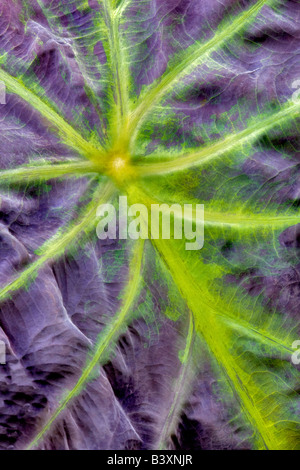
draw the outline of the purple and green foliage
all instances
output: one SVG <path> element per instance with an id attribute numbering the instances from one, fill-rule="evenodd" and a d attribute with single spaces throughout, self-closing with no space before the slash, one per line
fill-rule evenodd
<path id="1" fill-rule="evenodd" d="M 299 184 L 300 140 L 300 3 L 292 0 L 0 0 L 0 81 L 7 94 L 0 107 L 0 303 L 0 339 L 6 346 L 6 364 L 0 365 L 0 449 L 300 449 L 299 414 L 299 367 L 292 362 L 293 344 L 299 337 L 300 283 Z M 185 240 L 98 240 L 96 233 L 98 205 L 117 202 L 120 195 L 126 195 L 132 204 L 205 204 L 205 244 L 201 251 L 185 251 Z"/>

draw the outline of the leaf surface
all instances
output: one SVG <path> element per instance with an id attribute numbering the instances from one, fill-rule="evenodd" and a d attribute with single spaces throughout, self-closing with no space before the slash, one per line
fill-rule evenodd
<path id="1" fill-rule="evenodd" d="M 294 0 L 143 0 L 10 0 L 0 5 L 0 79 L 6 90 L 5 104 L 0 104 L 0 340 L 5 343 L 7 362 L 0 366 L 0 449 L 299 449 L 299 368 L 291 360 L 294 342 L 299 338 L 299 87 L 300 7 Z M 172 230 L 170 240 L 150 236 L 151 217 L 140 222 L 147 239 L 97 239 L 97 206 L 110 203 L 118 210 L 118 197 L 126 195 L 130 204 L 144 204 L 150 215 L 153 204 L 175 205 L 171 222 L 180 219 L 182 206 L 189 203 L 182 224 L 194 221 L 196 204 L 204 204 L 204 247 L 190 252 Z"/>

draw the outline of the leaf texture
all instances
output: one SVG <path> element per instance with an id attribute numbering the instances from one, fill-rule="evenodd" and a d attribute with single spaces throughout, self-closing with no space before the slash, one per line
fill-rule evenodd
<path id="1" fill-rule="evenodd" d="M 292 363 L 293 345 L 299 337 L 300 276 L 299 265 L 299 147 L 300 101 L 299 96 L 300 6 L 295 0 L 14 0 L 6 0 L 0 5 L 0 81 L 5 87 L 5 102 L 0 106 L 0 338 L 6 349 L 6 364 L 0 364 L 0 448 L 57 450 L 120 449 L 230 450 L 243 449 L 299 450 L 299 365 Z M 180 218 L 182 205 L 189 204 L 183 223 L 194 221 L 196 204 L 204 204 L 204 247 L 190 252 L 172 230 L 170 240 L 151 236 L 144 218 L 140 224 L 145 236 L 138 239 L 97 239 L 98 205 L 110 203 L 119 211 L 118 196 L 127 196 L 129 204 L 144 204 L 150 214 L 152 204 L 175 206 L 172 221 Z"/>

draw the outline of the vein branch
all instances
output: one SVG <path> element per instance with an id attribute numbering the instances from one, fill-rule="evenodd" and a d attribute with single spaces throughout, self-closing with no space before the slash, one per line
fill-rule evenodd
<path id="1" fill-rule="evenodd" d="M 234 210 L 229 207 L 224 212 L 220 212 L 212 210 L 206 209 L 203 222 L 205 227 L 217 227 L 223 229 L 227 227 L 240 231 L 245 230 L 249 232 L 251 230 L 257 230 L 271 227 L 278 228 L 287 227 L 299 223 L 300 219 L 300 214 L 295 213 L 285 214 L 268 213 L 267 215 L 250 212 L 244 212 L 234 213 Z M 197 214 L 194 207 L 188 207 L 183 210 L 174 202 L 167 204 L 165 200 L 162 202 L 152 195 L 150 197 L 146 189 L 141 189 L 137 186 L 132 186 L 128 189 L 128 193 L 137 200 L 143 201 L 150 211 L 160 211 L 162 214 L 172 212 L 175 218 L 191 220 L 195 222 L 197 219 Z M 194 205 L 185 200 L 184 204 Z M 199 224 L 201 221 L 197 221 Z"/>
<path id="2" fill-rule="evenodd" d="M 69 248 L 82 237 L 92 231 L 96 224 L 96 214 L 98 205 L 109 200 L 113 193 L 115 187 L 110 183 L 98 188 L 92 200 L 81 213 L 77 220 L 71 223 L 68 228 L 59 230 L 55 235 L 46 242 L 36 252 L 38 258 L 20 273 L 19 273 L 15 279 L 10 282 L 0 290 L 0 302 L 4 301 L 14 292 L 24 287 L 28 282 L 32 282 L 40 269 L 48 262 L 58 258 L 63 255 L 66 249 Z"/>
<path id="3" fill-rule="evenodd" d="M 261 9 L 270 0 L 259 0 L 247 10 L 242 13 L 233 20 L 228 22 L 225 26 L 221 26 L 214 36 L 210 40 L 203 44 L 196 43 L 188 48 L 182 56 L 177 62 L 175 66 L 166 71 L 158 83 L 157 82 L 151 87 L 146 90 L 147 94 L 143 94 L 139 100 L 135 110 L 132 113 L 129 129 L 130 134 L 133 134 L 132 141 L 134 140 L 138 129 L 156 104 L 165 97 L 170 90 L 174 88 L 174 85 L 180 81 L 184 75 L 192 71 L 194 67 L 198 66 L 205 62 L 212 53 L 220 48 L 234 35 L 243 29 L 249 22 L 253 18 L 258 14 Z"/>
<path id="4" fill-rule="evenodd" d="M 261 444 L 264 448 L 277 449 L 278 445 L 277 439 L 268 425 L 262 418 L 260 410 L 256 407 L 248 391 L 248 386 L 243 377 L 239 377 L 239 367 L 233 358 L 223 342 L 224 332 L 222 332 L 222 325 L 218 324 L 216 313 L 213 307 L 214 302 L 213 298 L 208 297 L 200 290 L 198 285 L 190 274 L 185 264 L 179 256 L 174 256 L 174 252 L 165 240 L 152 240 L 152 242 L 164 261 L 174 281 L 178 287 L 191 310 L 197 318 L 197 331 L 201 334 L 213 355 L 226 374 L 233 388 L 237 393 L 243 409 L 251 424 L 258 432 L 260 436 Z"/>
<path id="5" fill-rule="evenodd" d="M 160 161 L 148 163 L 140 163 L 136 164 L 136 171 L 139 176 L 144 177 L 182 171 L 194 167 L 198 167 L 214 160 L 225 154 L 229 154 L 246 145 L 252 144 L 264 134 L 276 126 L 279 126 L 299 116 L 300 106 L 300 101 L 296 102 L 287 102 L 279 112 L 267 117 L 239 132 L 228 136 L 224 139 L 220 140 L 213 144 L 196 151 L 191 152 L 178 155 L 171 159 L 166 160 L 162 154 L 160 157 Z M 152 158 L 149 155 L 149 160 Z"/>
<path id="6" fill-rule="evenodd" d="M 110 53 L 110 58 L 112 66 L 113 78 L 114 82 L 115 100 L 114 114 L 112 118 L 111 130 L 114 145 L 117 140 L 120 147 L 123 144 L 127 138 L 128 110 L 129 97 L 128 96 L 128 69 L 125 58 L 125 51 L 123 46 L 122 48 L 120 25 L 120 15 L 118 9 L 115 8 L 115 2 L 110 0 L 104 0 L 105 16 L 105 20 L 107 27 L 107 31 Z"/>
<path id="7" fill-rule="evenodd" d="M 99 167 L 97 167 L 91 162 L 85 161 L 57 163 L 48 164 L 44 162 L 38 162 L 33 166 L 28 165 L 28 166 L 5 170 L 0 171 L 0 184 L 20 183 L 25 184 L 29 182 L 40 181 L 44 181 L 69 175 L 80 176 L 92 173 L 99 173 Z"/>
<path id="8" fill-rule="evenodd" d="M 158 444 L 155 448 L 160 449 L 165 449 L 167 444 L 168 439 L 175 428 L 182 408 L 185 395 L 185 391 L 189 382 L 188 379 L 189 369 L 191 364 L 193 344 L 195 336 L 194 325 L 194 321 L 192 312 L 189 312 L 189 324 L 185 348 L 181 359 L 182 363 L 178 377 L 174 385 L 175 390 L 172 397 L 172 403 L 161 433 Z"/>
<path id="9" fill-rule="evenodd" d="M 134 250 L 130 267 L 128 283 L 124 289 L 123 301 L 119 311 L 107 326 L 101 334 L 91 359 L 88 363 L 74 387 L 67 394 L 51 417 L 43 428 L 33 441 L 29 444 L 28 449 L 33 449 L 49 430 L 54 422 L 74 397 L 78 396 L 87 382 L 90 378 L 91 374 L 96 366 L 98 366 L 104 354 L 109 348 L 112 342 L 118 335 L 124 324 L 132 306 L 138 294 L 140 286 L 142 262 L 143 258 L 144 242 L 141 240 L 137 242 Z"/>
<path id="10" fill-rule="evenodd" d="M 39 97 L 32 91 L 26 87 L 24 83 L 19 79 L 13 77 L 2 69 L 0 67 L 0 80 L 3 81 L 9 92 L 16 94 L 34 108 L 54 126 L 57 133 L 62 139 L 64 143 L 82 154 L 87 158 L 97 163 L 101 157 L 102 151 L 93 146 L 90 142 L 86 141 L 67 121 L 56 112 L 54 108 Z"/>

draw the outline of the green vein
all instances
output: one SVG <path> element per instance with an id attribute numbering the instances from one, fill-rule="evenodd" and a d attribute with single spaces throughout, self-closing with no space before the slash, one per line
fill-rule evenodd
<path id="1" fill-rule="evenodd" d="M 287 444 L 288 440 L 282 440 L 276 428 L 276 423 L 269 414 L 266 415 L 264 406 L 260 408 L 253 400 L 253 396 L 258 396 L 262 400 L 266 398 L 263 389 L 252 378 L 251 374 L 244 370 L 243 364 L 239 364 L 239 359 L 233 356 L 231 350 L 234 333 L 239 337 L 239 331 L 243 330 L 243 334 L 249 327 L 250 331 L 247 337 L 259 339 L 262 344 L 267 344 L 278 349 L 285 354 L 289 353 L 289 348 L 285 342 L 271 334 L 261 331 L 242 320 L 240 322 L 228 314 L 228 306 L 220 305 L 219 297 L 215 295 L 214 291 L 209 284 L 200 285 L 198 281 L 190 274 L 190 269 L 173 247 L 173 243 L 169 240 L 153 240 L 151 240 L 156 250 L 166 265 L 172 277 L 193 315 L 195 323 L 195 330 L 202 336 L 216 361 L 227 377 L 232 389 L 237 396 L 243 411 L 256 433 L 256 443 L 260 449 L 283 449 Z M 138 201 L 148 204 L 148 199 L 139 192 L 132 190 L 129 198 L 138 197 Z"/>
<path id="2" fill-rule="evenodd" d="M 267 4 L 270 0 L 258 0 L 257 3 L 238 16 L 233 21 L 229 22 L 224 26 L 207 42 L 201 45 L 197 43 L 189 47 L 185 52 L 185 56 L 182 56 L 175 66 L 164 74 L 159 83 L 146 90 L 147 94 L 142 96 L 138 103 L 136 108 L 133 112 L 129 128 L 129 132 L 134 137 L 137 129 L 141 124 L 154 106 L 174 87 L 175 83 L 179 82 L 184 74 L 190 72 L 192 68 L 199 65 L 205 61 L 211 53 L 219 49 L 235 34 L 242 30 L 248 23 L 250 19 L 257 15 L 263 6 Z"/>
<path id="3" fill-rule="evenodd" d="M 118 16 L 121 17 L 128 6 L 130 5 L 131 1 L 132 0 L 123 0 L 120 4 L 118 8 L 117 9 Z"/>
<path id="4" fill-rule="evenodd" d="M 78 162 L 71 161 L 62 163 L 48 164 L 44 162 L 38 162 L 38 160 L 34 166 L 27 166 L 9 170 L 0 170 L 0 184 L 7 183 L 27 183 L 31 181 L 44 181 L 69 175 L 79 176 L 91 173 L 99 173 L 99 167 L 97 167 L 91 162 L 86 161 Z"/>
<path id="5" fill-rule="evenodd" d="M 12 93 L 16 94 L 28 103 L 40 113 L 44 117 L 55 126 L 58 135 L 62 138 L 63 142 L 83 155 L 87 158 L 98 163 L 102 155 L 102 150 L 99 150 L 87 141 L 55 111 L 52 107 L 39 97 L 32 91 L 26 87 L 24 83 L 19 79 L 13 77 L 2 69 L 0 67 L 0 80 L 4 82 L 8 90 Z"/>
<path id="6" fill-rule="evenodd" d="M 234 316 L 231 311 L 227 308 L 222 307 L 222 312 L 218 313 L 219 318 L 234 329 L 249 333 L 253 337 L 259 338 L 264 342 L 277 347 L 280 351 L 291 352 L 291 345 L 292 341 L 288 342 L 284 342 L 281 338 L 279 338 L 266 329 L 255 327 L 248 322 L 239 317 Z M 137 200 L 142 201 L 149 209 L 153 203 L 157 205 L 158 201 L 149 196 L 146 191 L 142 191 L 135 186 L 132 186 L 128 193 L 132 201 Z M 291 221 L 299 224 L 299 215 L 298 218 L 287 217 L 282 219 L 276 220 L 275 217 L 271 219 L 273 222 L 277 222 L 281 228 L 281 224 L 287 226 L 291 224 Z M 256 214 L 252 214 L 252 218 L 244 221 L 247 222 L 247 232 L 254 224 L 254 229 L 256 230 L 262 222 L 260 220 L 255 227 Z M 230 220 L 231 214 L 224 213 L 222 216 L 226 220 L 226 224 L 230 224 L 233 222 Z M 205 225 L 207 222 L 206 218 L 210 216 L 211 213 L 205 211 Z M 176 218 L 176 208 L 174 208 L 174 215 Z M 195 220 L 196 215 L 193 215 L 193 220 Z M 224 222 L 220 222 L 220 226 L 224 224 Z M 268 220 L 268 225 L 271 223 Z"/>
<path id="7" fill-rule="evenodd" d="M 90 84 L 91 80 L 87 75 L 86 67 L 83 63 L 79 53 L 74 43 L 73 43 L 72 47 L 77 61 L 78 66 L 84 80 L 84 89 L 89 100 L 91 105 L 93 106 L 99 118 L 101 125 L 100 131 L 103 133 L 99 135 L 100 143 L 104 149 L 105 147 L 105 143 L 106 131 L 103 113 L 100 108 L 100 105 L 98 97 L 94 89 Z M 39 5 L 48 21 L 55 35 L 59 27 L 60 35 L 63 37 L 65 33 L 64 28 L 61 28 L 59 24 L 59 17 L 49 12 L 49 8 L 45 6 L 44 2 L 41 0 L 37 0 Z M 88 34 L 89 36 L 95 36 L 96 32 L 92 30 L 92 32 L 85 35 L 86 38 Z M 72 39 L 73 41 L 80 38 L 81 36 L 75 37 L 77 36 L 72 35 Z"/>
<path id="8" fill-rule="evenodd" d="M 190 311 L 189 316 L 189 325 L 185 348 L 181 360 L 182 363 L 178 377 L 174 385 L 175 389 L 170 409 L 162 430 L 160 436 L 158 443 L 155 447 L 160 450 L 166 448 L 168 438 L 169 438 L 177 423 L 183 404 L 185 397 L 185 392 L 188 382 L 188 375 L 192 354 L 192 348 L 194 340 L 194 324 L 193 315 Z"/>
<path id="9" fill-rule="evenodd" d="M 241 213 L 233 213 L 229 211 L 220 212 L 210 210 L 205 207 L 204 216 L 204 227 L 219 227 L 223 229 L 230 227 L 239 231 L 244 230 L 248 231 L 269 228 L 279 228 L 291 226 L 300 223 L 300 213 L 293 213 L 289 215 L 270 213 L 267 215 L 260 213 L 253 213 L 249 212 Z M 148 207 L 149 213 L 159 211 L 163 213 L 169 209 L 173 204 L 172 212 L 176 218 L 191 220 L 196 222 L 196 213 L 195 208 L 186 208 L 182 210 L 175 201 L 167 203 L 165 200 L 162 202 L 152 195 L 150 196 L 147 190 L 133 185 L 127 189 L 133 200 L 142 201 Z M 185 204 L 198 204 L 198 201 L 180 201 L 181 206 Z M 164 203 L 167 206 L 164 208 Z"/>
<path id="10" fill-rule="evenodd" d="M 265 216 L 259 213 L 245 214 L 236 214 L 207 211 L 205 213 L 205 226 L 209 226 L 226 228 L 228 226 L 235 228 L 239 231 L 244 230 L 251 231 L 251 229 L 256 230 L 260 228 L 277 228 L 286 227 L 300 223 L 300 214 L 285 215 L 277 214 Z"/>
<path id="11" fill-rule="evenodd" d="M 203 292 L 190 274 L 188 268 L 179 256 L 174 256 L 174 251 L 170 247 L 170 242 L 162 240 L 152 240 L 152 242 L 165 263 L 188 306 L 197 318 L 197 322 L 196 329 L 204 339 L 214 357 L 226 374 L 230 383 L 237 394 L 243 410 L 248 418 L 254 429 L 256 429 L 260 437 L 259 442 L 260 449 L 276 449 L 280 448 L 280 442 L 269 424 L 263 418 L 261 412 L 255 405 L 247 387 L 246 378 L 227 348 L 228 339 L 226 328 L 218 323 L 216 313 L 213 306 L 213 298 L 207 291 Z"/>
<path id="12" fill-rule="evenodd" d="M 239 333 L 240 336 L 243 337 L 253 338 L 255 340 L 259 340 L 259 342 L 276 349 L 282 354 L 288 355 L 287 354 L 291 355 L 295 350 L 291 347 L 293 340 L 285 341 L 275 336 L 267 330 L 261 329 L 263 328 L 254 327 L 248 322 L 240 318 L 235 317 L 227 310 L 226 312 L 225 310 L 217 314 L 221 322 L 223 322 L 233 330 Z"/>
<path id="13" fill-rule="evenodd" d="M 300 223 L 300 214 L 295 213 L 290 215 L 278 214 L 271 214 L 265 215 L 261 213 L 239 213 L 221 212 L 205 210 L 204 227 L 209 227 L 207 226 L 223 228 L 230 227 L 240 231 L 244 230 L 248 231 L 269 228 L 277 228 L 286 227 Z M 195 208 L 191 210 L 186 210 L 183 215 L 184 218 L 194 221 L 196 220 L 196 215 Z M 175 207 L 174 212 L 174 217 L 182 217 L 182 210 L 178 213 Z M 153 201 L 154 204 L 158 203 Z"/>
<path id="14" fill-rule="evenodd" d="M 107 183 L 104 187 L 100 186 L 97 190 L 92 200 L 81 213 L 77 220 L 71 223 L 67 229 L 61 229 L 51 238 L 40 247 L 36 252 L 39 257 L 31 264 L 26 268 L 13 280 L 0 290 L 0 303 L 8 298 L 13 292 L 25 287 L 27 283 L 33 280 L 37 273 L 47 261 L 53 260 L 64 254 L 65 250 L 69 248 L 85 234 L 87 234 L 96 226 L 96 214 L 98 205 L 108 201 L 114 191 L 114 187 L 111 183 Z"/>
<path id="15" fill-rule="evenodd" d="M 29 450 L 37 445 L 41 438 L 43 438 L 54 422 L 60 414 L 66 407 L 73 398 L 77 396 L 82 390 L 84 386 L 90 378 L 94 368 L 98 365 L 103 355 L 110 346 L 111 341 L 117 337 L 120 330 L 123 326 L 127 316 L 139 291 L 141 276 L 141 272 L 143 256 L 144 243 L 141 239 L 137 243 L 131 260 L 128 283 L 124 289 L 123 301 L 120 310 L 108 325 L 100 336 L 100 338 L 95 350 L 93 356 L 83 371 L 81 376 L 72 390 L 70 390 L 57 409 L 43 428 L 27 448 Z"/>
<path id="16" fill-rule="evenodd" d="M 279 126 L 292 119 L 299 117 L 300 105 L 300 101 L 296 102 L 287 102 L 280 111 L 248 127 L 242 131 L 231 135 L 221 140 L 198 151 L 177 156 L 171 160 L 160 161 L 155 163 L 142 163 L 136 164 L 136 172 L 139 176 L 144 177 L 180 171 L 196 166 L 199 166 L 211 161 L 225 154 L 229 154 L 243 145 L 252 143 L 264 134 L 276 126 Z"/>
<path id="17" fill-rule="evenodd" d="M 129 99 L 128 95 L 129 79 L 129 74 L 125 59 L 125 52 L 124 47 L 122 47 L 119 27 L 120 25 L 120 16 L 118 13 L 118 9 L 115 8 L 115 2 L 111 2 L 111 0 L 103 0 L 105 11 L 108 40 L 110 52 L 110 57 L 114 81 L 115 97 L 116 101 L 112 118 L 113 120 L 111 125 L 110 132 L 112 133 L 113 145 L 116 145 L 123 150 L 124 144 L 128 139 L 127 124 L 128 126 L 128 117 Z"/>
<path id="18" fill-rule="evenodd" d="M 233 214 L 232 212 L 220 212 L 208 210 L 205 210 L 205 215 L 204 226 L 218 227 L 225 229 L 229 227 L 233 228 L 239 231 L 248 231 L 269 228 L 277 228 L 286 227 L 300 223 L 300 212 L 288 215 L 272 213 L 266 215 L 262 213 L 237 213 Z M 195 221 L 196 219 L 196 213 L 194 209 L 191 211 L 186 210 L 184 214 L 185 218 Z M 175 215 L 176 217 L 176 210 Z"/>

